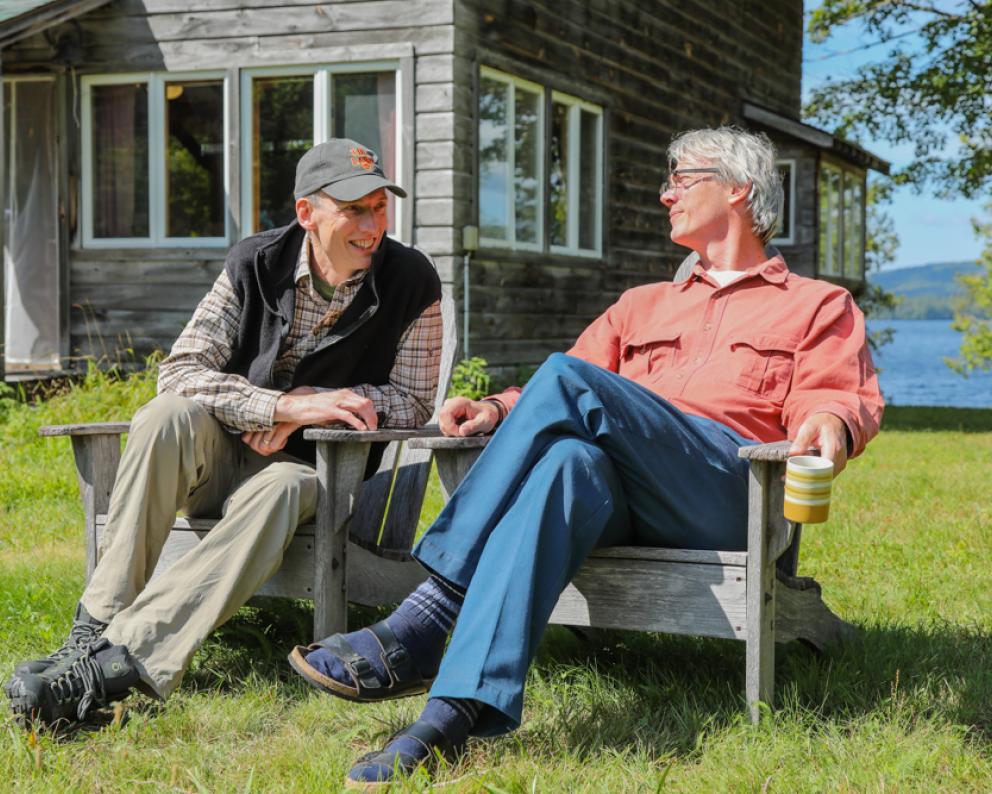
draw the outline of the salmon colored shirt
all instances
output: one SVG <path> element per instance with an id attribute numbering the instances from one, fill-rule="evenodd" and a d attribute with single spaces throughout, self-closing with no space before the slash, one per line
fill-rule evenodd
<path id="1" fill-rule="evenodd" d="M 830 412 L 843 420 L 849 431 L 853 456 L 859 454 L 878 430 L 884 406 L 866 339 L 864 318 L 847 290 L 822 281 L 791 274 L 782 258 L 775 256 L 723 288 L 697 263 L 689 279 L 679 284 L 664 282 L 634 288 L 626 292 L 585 330 L 567 353 L 622 375 L 657 393 L 682 411 L 721 422 L 747 438 L 767 443 L 795 437 L 800 424 L 814 412 Z M 521 390 L 515 387 L 493 397 L 510 411 Z"/>

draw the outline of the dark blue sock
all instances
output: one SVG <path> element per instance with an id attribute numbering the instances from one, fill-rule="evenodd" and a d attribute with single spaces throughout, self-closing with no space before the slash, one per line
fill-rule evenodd
<path id="1" fill-rule="evenodd" d="M 422 677 L 433 678 L 437 673 L 447 638 L 453 627 L 465 595 L 437 576 L 432 575 L 409 595 L 385 621 L 415 663 Z M 373 634 L 365 629 L 344 636 L 355 651 L 370 662 L 378 679 L 384 686 L 389 680 L 381 659 L 381 648 Z M 354 681 L 337 656 L 328 650 L 322 648 L 311 652 L 306 657 L 307 663 L 325 676 L 350 686 L 354 686 Z"/>
<path id="2" fill-rule="evenodd" d="M 457 747 L 463 745 L 476 721 L 483 704 L 476 700 L 445 698 L 430 698 L 421 714 L 420 719 L 440 731 L 451 744 Z M 383 749 L 385 756 L 382 763 L 362 762 L 353 767 L 348 776 L 351 780 L 367 782 L 392 780 L 395 767 L 408 775 L 416 765 L 427 760 L 433 752 L 419 741 L 408 736 L 400 736 L 388 743 Z M 415 763 L 408 763 L 411 758 Z"/>
<path id="3" fill-rule="evenodd" d="M 478 701 L 467 699 L 443 698 L 429 698 L 420 716 L 420 720 L 428 723 L 445 735 L 447 739 L 455 745 L 460 745 L 465 742 L 478 717 L 481 708 L 483 704 Z"/>

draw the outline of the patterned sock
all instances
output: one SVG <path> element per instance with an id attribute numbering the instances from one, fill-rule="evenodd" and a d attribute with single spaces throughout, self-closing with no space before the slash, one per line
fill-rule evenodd
<path id="1" fill-rule="evenodd" d="M 483 704 L 472 699 L 430 698 L 420 716 L 420 720 L 427 723 L 443 734 L 453 746 L 458 747 L 464 744 L 478 717 Z M 371 764 L 366 762 L 356 765 L 349 774 L 349 779 L 360 782 L 379 782 L 393 779 L 394 768 L 404 764 L 397 764 L 397 758 L 406 757 L 420 763 L 427 760 L 433 752 L 416 739 L 408 736 L 401 736 L 387 743 L 382 752 L 387 754 L 385 763 Z M 407 764 L 407 772 L 412 771 L 411 765 Z"/>
<path id="2" fill-rule="evenodd" d="M 416 664 L 422 677 L 431 678 L 437 673 L 447 638 L 453 628 L 465 595 L 454 586 L 435 575 L 431 576 L 409 595 L 385 621 Z M 370 662 L 377 677 L 384 686 L 389 680 L 381 658 L 381 649 L 373 634 L 365 629 L 344 635 L 354 650 Z M 350 686 L 354 685 L 354 681 L 337 656 L 328 650 L 321 648 L 306 655 L 307 663 L 327 677 Z"/>

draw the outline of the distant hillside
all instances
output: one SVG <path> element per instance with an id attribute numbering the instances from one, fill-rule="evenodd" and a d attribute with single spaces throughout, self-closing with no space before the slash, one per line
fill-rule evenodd
<path id="1" fill-rule="evenodd" d="M 956 275 L 976 273 L 979 266 L 973 261 L 930 264 L 871 273 L 868 277 L 869 281 L 880 286 L 887 291 L 903 298 L 901 304 L 891 312 L 880 312 L 875 316 L 885 319 L 951 319 L 958 303 L 964 294 L 963 288 L 956 280 Z"/>

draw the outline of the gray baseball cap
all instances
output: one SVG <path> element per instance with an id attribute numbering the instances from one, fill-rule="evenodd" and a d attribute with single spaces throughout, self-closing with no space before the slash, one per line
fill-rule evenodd
<path id="1" fill-rule="evenodd" d="M 407 192 L 387 179 L 382 169 L 378 155 L 367 147 L 352 140 L 334 139 L 318 144 L 305 153 L 297 163 L 294 197 L 299 199 L 321 190 L 336 199 L 343 201 L 353 201 L 381 188 L 386 188 L 400 197 L 406 197 Z"/>

